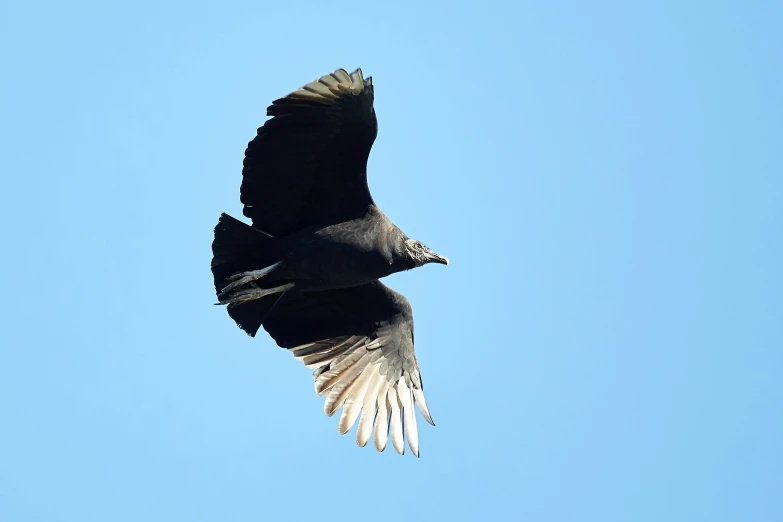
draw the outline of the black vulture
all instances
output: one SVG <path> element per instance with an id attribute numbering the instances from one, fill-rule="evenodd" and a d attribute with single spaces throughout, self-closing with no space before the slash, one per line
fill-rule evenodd
<path id="1" fill-rule="evenodd" d="M 409 238 L 383 214 L 374 202 L 367 184 L 367 160 L 377 134 L 372 77 L 364 78 L 360 68 L 350 74 L 341 68 L 273 102 L 267 109 L 268 118 L 246 149 L 240 189 L 244 215 L 252 220 L 252 226 L 223 213 L 214 231 L 212 271 L 219 304 L 226 304 L 229 316 L 251 337 L 262 327 L 281 346 L 314 371 L 315 391 L 325 398 L 324 412 L 331 416 L 342 406 L 338 430 L 343 434 L 350 430 L 358 416 L 357 443 L 365 447 L 375 427 L 374 447 L 383 452 L 391 430 L 393 447 L 404 454 L 404 431 L 413 454 L 419 455 L 414 403 L 427 421 L 434 425 L 424 398 L 422 381 L 414 351 L 413 315 L 408 299 L 378 281 L 385 276 L 431 263 L 448 264 L 448 259 L 437 254 L 418 241 Z"/>

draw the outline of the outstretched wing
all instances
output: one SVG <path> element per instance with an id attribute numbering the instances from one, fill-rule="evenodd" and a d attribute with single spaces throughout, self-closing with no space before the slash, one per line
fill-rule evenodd
<path id="1" fill-rule="evenodd" d="M 377 134 L 377 122 L 373 106 L 374 94 L 371 78 L 364 79 L 360 68 L 349 75 L 344 69 L 339 69 L 276 101 L 267 110 L 267 115 L 272 116 L 260 129 L 246 149 L 240 198 L 244 206 L 244 215 L 252 219 L 254 226 L 271 234 L 283 236 L 309 226 L 333 224 L 363 215 L 372 200 L 366 178 L 367 159 Z"/>
<path id="2" fill-rule="evenodd" d="M 338 429 L 341 434 L 348 433 L 358 417 L 357 442 L 362 447 L 366 445 L 375 428 L 374 445 L 379 452 L 385 450 L 390 430 L 393 445 L 399 454 L 404 454 L 404 431 L 411 449 L 419 457 L 418 433 L 414 408 L 415 403 L 426 420 L 434 425 L 424 397 L 422 382 L 414 351 L 413 319 L 410 304 L 406 298 L 377 281 L 361 286 L 282 298 L 264 322 L 264 327 L 280 346 L 288 349 L 309 368 L 314 369 L 315 389 L 320 396 L 325 396 L 324 410 L 329 417 L 342 407 Z"/>

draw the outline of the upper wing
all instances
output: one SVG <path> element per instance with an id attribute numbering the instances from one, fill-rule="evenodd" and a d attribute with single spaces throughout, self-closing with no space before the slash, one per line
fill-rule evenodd
<path id="1" fill-rule="evenodd" d="M 282 299 L 264 321 L 264 327 L 280 346 L 287 348 L 309 368 L 314 368 L 315 391 L 325 397 L 324 412 L 331 417 L 342 405 L 343 409 L 338 427 L 340 434 L 348 432 L 361 413 L 357 433 L 357 444 L 365 447 L 375 426 L 375 448 L 381 451 L 385 450 L 390 426 L 393 446 L 401 455 L 404 451 L 404 429 L 412 452 L 419 457 L 418 436 L 414 407 L 415 402 L 427 421 L 434 425 L 425 401 L 422 382 L 414 351 L 413 319 L 410 304 L 404 296 L 377 281 L 357 287 L 300 295 L 291 299 Z"/>
<path id="2" fill-rule="evenodd" d="M 309 226 L 332 224 L 363 215 L 372 200 L 366 180 L 367 159 L 377 134 L 377 122 L 373 106 L 374 94 L 371 78 L 364 79 L 360 68 L 349 75 L 343 68 L 331 73 L 276 101 L 267 110 L 267 115 L 272 116 L 260 129 L 246 149 L 240 198 L 244 206 L 244 215 L 252 219 L 253 226 L 274 235 L 285 235 Z"/>

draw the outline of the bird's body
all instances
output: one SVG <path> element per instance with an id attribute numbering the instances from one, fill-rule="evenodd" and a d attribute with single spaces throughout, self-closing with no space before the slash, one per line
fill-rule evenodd
<path id="1" fill-rule="evenodd" d="M 307 229 L 281 240 L 285 251 L 280 270 L 283 279 L 294 279 L 301 290 L 314 291 L 362 285 L 412 267 L 401 254 L 404 235 L 376 206 L 370 206 L 364 216 L 341 223 L 319 228 Z"/>
<path id="2" fill-rule="evenodd" d="M 329 416 L 342 406 L 339 430 L 344 434 L 360 416 L 356 439 L 361 446 L 367 443 L 374 427 L 376 449 L 383 451 L 390 430 L 395 450 L 403 452 L 403 426 L 412 450 L 418 457 L 418 439 L 413 404 L 417 404 L 426 420 L 432 422 L 424 397 L 420 374 L 413 349 L 413 317 L 408 299 L 379 282 L 382 277 L 433 262 L 445 264 L 449 261 L 403 233 L 376 206 L 367 187 L 366 162 L 377 132 L 371 77 L 365 81 L 360 70 L 350 73 L 340 69 L 274 102 L 268 109 L 269 119 L 248 146 L 245 156 L 241 194 L 245 215 L 253 219 L 252 227 L 223 213 L 214 232 L 212 268 L 217 295 L 237 324 L 253 337 L 261 326 L 281 345 L 314 370 L 316 392 L 326 396 L 325 411 Z"/>

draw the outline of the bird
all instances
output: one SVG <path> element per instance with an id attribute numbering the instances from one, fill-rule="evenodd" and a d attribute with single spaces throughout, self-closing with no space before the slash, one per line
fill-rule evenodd
<path id="1" fill-rule="evenodd" d="M 424 388 L 414 349 L 414 323 L 410 301 L 379 280 L 389 275 L 434 263 L 448 265 L 450 261 L 418 241 L 410 238 L 383 213 L 374 201 L 367 182 L 367 162 L 378 131 L 372 76 L 365 78 L 360 68 L 351 73 L 339 68 L 270 103 L 266 120 L 245 148 L 239 199 L 250 224 L 222 212 L 214 229 L 211 268 L 218 302 L 242 330 L 254 338 L 262 326 L 277 345 L 288 350 L 313 372 L 315 392 L 324 398 L 324 412 L 330 417 L 342 408 L 338 424 L 338 433 L 347 434 L 359 418 L 355 439 L 361 448 L 372 438 L 377 451 L 385 450 L 390 435 L 394 450 L 404 455 L 406 439 L 414 456 L 420 456 L 415 404 L 426 421 L 435 426 L 424 396 Z"/>

